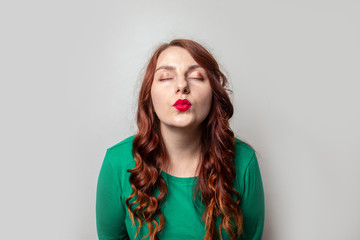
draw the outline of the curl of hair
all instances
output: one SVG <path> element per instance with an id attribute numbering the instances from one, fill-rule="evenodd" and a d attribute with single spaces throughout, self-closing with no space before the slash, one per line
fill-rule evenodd
<path id="1" fill-rule="evenodd" d="M 167 194 L 166 182 L 161 175 L 161 169 L 168 169 L 168 155 L 159 130 L 159 120 L 155 114 L 150 93 L 158 57 L 168 47 L 177 46 L 186 49 L 197 63 L 206 70 L 213 92 L 213 97 L 210 112 L 202 124 L 201 156 L 198 167 L 199 173 L 195 194 L 200 198 L 205 210 L 202 216 L 206 231 L 204 240 L 218 239 L 219 233 L 222 240 L 221 228 L 225 230 L 231 240 L 238 239 L 243 230 L 243 218 L 240 206 L 240 195 L 233 186 L 236 174 L 233 162 L 234 156 L 234 134 L 229 125 L 229 120 L 233 114 L 233 106 L 227 92 L 227 78 L 220 70 L 216 61 L 206 49 L 196 42 L 185 39 L 175 39 L 169 43 L 163 44 L 158 48 L 150 59 L 145 73 L 139 95 L 137 115 L 137 121 L 138 131 L 133 142 L 133 154 L 135 162 L 135 168 L 127 170 L 130 174 L 130 182 L 133 192 L 127 199 L 126 203 L 131 221 L 135 225 L 134 217 L 139 225 L 135 236 L 135 240 L 141 227 L 146 223 L 150 232 L 144 238 L 150 235 L 150 240 L 158 239 L 157 235 L 163 228 L 165 224 L 165 218 L 160 209 L 161 204 Z M 222 219 L 218 229 L 216 229 L 216 220 L 218 216 Z M 159 217 L 159 222 L 155 219 L 155 215 Z M 232 195 L 236 196 L 237 200 L 233 199 Z M 157 189 L 159 194 L 155 196 Z"/>

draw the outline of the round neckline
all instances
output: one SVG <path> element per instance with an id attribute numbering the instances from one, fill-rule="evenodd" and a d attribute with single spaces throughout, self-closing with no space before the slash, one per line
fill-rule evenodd
<path id="1" fill-rule="evenodd" d="M 161 174 L 168 182 L 181 184 L 184 185 L 192 185 L 193 183 L 193 182 L 197 181 L 198 177 L 199 176 L 189 177 L 179 177 L 171 175 L 170 174 L 165 172 L 166 171 L 161 171 Z"/>

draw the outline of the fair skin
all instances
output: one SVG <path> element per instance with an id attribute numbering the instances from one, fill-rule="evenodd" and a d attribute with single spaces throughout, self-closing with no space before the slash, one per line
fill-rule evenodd
<path id="1" fill-rule="evenodd" d="M 212 90 L 205 69 L 199 66 L 189 53 L 184 49 L 180 47 L 169 47 L 161 53 L 158 59 L 155 73 L 151 89 L 151 96 L 155 112 L 160 120 L 160 131 L 169 156 L 169 168 L 167 172 L 172 175 L 178 177 L 190 177 L 197 176 L 195 170 L 199 162 L 201 137 L 202 130 L 200 125 L 208 115 L 211 107 L 212 95 Z M 180 111 L 173 106 L 178 99 L 186 99 L 191 103 L 191 107 L 184 111 Z"/>

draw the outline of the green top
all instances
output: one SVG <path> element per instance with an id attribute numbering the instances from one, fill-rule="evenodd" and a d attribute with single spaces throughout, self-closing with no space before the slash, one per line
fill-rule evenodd
<path id="1" fill-rule="evenodd" d="M 103 163 L 100 172 L 97 185 L 96 216 L 97 232 L 100 240 L 134 239 L 137 227 L 137 221 L 135 220 L 136 226 L 133 226 L 128 214 L 125 201 L 132 192 L 129 180 L 130 174 L 127 170 L 135 167 L 135 162 L 132 153 L 132 143 L 135 136 L 132 136 L 107 149 Z M 172 176 L 167 173 L 162 171 L 161 173 L 167 185 L 168 191 L 167 202 L 165 197 L 161 209 L 165 217 L 165 223 L 164 228 L 159 234 L 159 239 L 168 240 L 195 240 L 203 239 L 205 235 L 205 226 L 201 219 L 201 211 L 193 201 L 194 187 L 193 182 L 197 182 L 197 177 L 188 177 L 184 178 Z M 233 186 L 241 194 L 241 201 L 240 205 L 243 215 L 243 223 L 244 233 L 241 239 L 246 240 L 261 240 L 264 223 L 264 192 L 258 162 L 254 150 L 239 139 L 235 138 L 235 154 L 234 163 L 236 171 L 236 178 Z M 141 240 L 148 232 L 146 223 L 139 232 L 137 239 Z M 222 229 L 222 235 L 224 240 L 228 240 L 229 238 L 224 229 Z M 216 223 L 219 226 L 221 219 L 219 216 Z"/>

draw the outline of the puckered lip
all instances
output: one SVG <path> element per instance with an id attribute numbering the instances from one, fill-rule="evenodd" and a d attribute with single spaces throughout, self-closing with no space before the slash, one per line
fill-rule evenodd
<path id="1" fill-rule="evenodd" d="M 173 106 L 180 105 L 190 105 L 191 107 L 191 103 L 186 99 L 178 99 L 173 105 Z"/>

